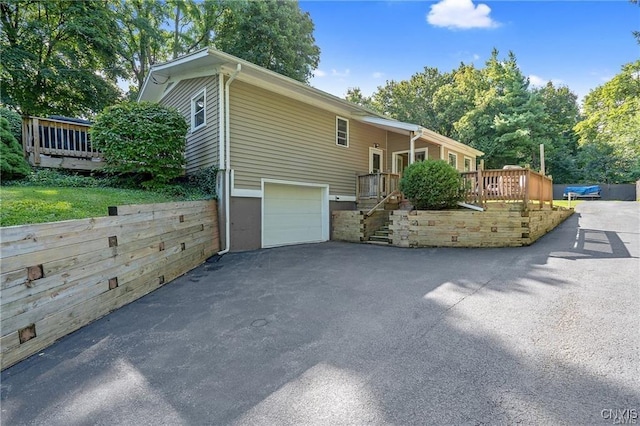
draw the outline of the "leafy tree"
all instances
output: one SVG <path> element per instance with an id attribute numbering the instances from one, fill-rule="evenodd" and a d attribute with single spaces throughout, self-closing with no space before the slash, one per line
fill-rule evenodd
<path id="1" fill-rule="evenodd" d="M 454 207 L 462 200 L 463 196 L 461 189 L 461 181 L 459 173 L 451 166 L 443 160 L 424 160 L 426 161 L 416 162 L 410 165 L 404 170 L 400 183 L 400 189 L 418 210 L 437 210 Z"/>
<path id="2" fill-rule="evenodd" d="M 545 152 L 547 173 L 553 176 L 554 182 L 559 183 L 570 183 L 579 181 L 582 177 L 577 167 L 576 159 L 578 150 L 577 135 L 573 129 L 580 119 L 580 114 L 577 102 L 577 96 L 565 86 L 556 87 L 550 82 L 545 86 L 532 91 L 544 105 L 546 116 L 542 126 L 545 132 L 545 138 L 549 141 L 545 146 Z"/>
<path id="3" fill-rule="evenodd" d="M 475 99 L 474 108 L 467 112 L 455 125 L 461 141 L 485 152 L 485 161 L 488 168 L 500 168 L 506 164 L 530 165 L 534 168 L 539 162 L 537 155 L 539 143 L 548 143 L 542 124 L 546 118 L 543 104 L 528 89 L 529 81 L 520 71 L 514 54 L 510 52 L 507 60 L 498 59 L 498 51 L 494 49 L 491 56 L 482 72 L 482 76 L 489 87 Z"/>
<path id="4" fill-rule="evenodd" d="M 162 185 L 182 174 L 185 163 L 185 138 L 188 128 L 185 118 L 175 109 L 148 102 L 125 102 L 108 108 L 97 116 L 94 124 L 90 130 L 92 142 L 104 154 L 107 161 L 107 170 L 121 174 L 137 173 L 147 177 L 147 181 L 142 184 L 148 186 Z"/>
<path id="5" fill-rule="evenodd" d="M 591 91 L 586 97 L 583 103 L 583 111 L 584 119 L 574 127 L 579 137 L 579 143 L 585 151 L 584 156 L 590 157 L 587 153 L 605 154 L 611 157 L 606 163 L 615 163 L 617 168 L 616 173 L 607 175 L 608 182 L 619 183 L 635 180 L 640 177 L 638 170 L 640 166 L 640 60 L 623 66 L 622 71 L 605 84 Z"/>
<path id="6" fill-rule="evenodd" d="M 90 115 L 115 102 L 120 94 L 114 82 L 120 70 L 116 67 L 117 29 L 113 13 L 105 1 L 82 1 L 62 0 L 40 1 L 3 0 L 0 4 L 0 14 L 2 63 L 0 67 L 0 95 L 2 103 L 16 109 L 23 115 L 45 115 L 49 114 L 76 115 Z"/>
<path id="7" fill-rule="evenodd" d="M 483 78 L 482 71 L 476 68 L 472 65 L 461 64 L 458 69 L 454 70 L 451 74 L 451 78 L 434 93 L 433 102 L 433 108 L 436 112 L 436 116 L 439 123 L 439 127 L 443 135 L 456 139 L 460 138 L 455 125 L 466 113 L 474 108 L 476 99 L 479 99 L 483 93 L 489 89 L 487 80 Z"/>
<path id="8" fill-rule="evenodd" d="M 354 88 L 348 88 L 345 98 L 348 101 L 360 106 L 374 110 L 378 110 L 372 104 L 371 97 L 364 96 L 359 86 Z"/>
<path id="9" fill-rule="evenodd" d="M 301 11 L 296 1 L 265 0 L 263 1 L 225 1 L 222 6 L 224 8 L 220 21 L 215 28 L 214 46 L 218 49 L 302 82 L 307 82 L 318 65 L 320 52 L 313 35 L 314 25 L 309 14 Z"/>
<path id="10" fill-rule="evenodd" d="M 24 158 L 22 146 L 13 135 L 10 129 L 9 122 L 6 118 L 0 117 L 0 172 L 2 180 L 9 180 L 18 179 L 27 176 L 32 171 Z"/>
<path id="11" fill-rule="evenodd" d="M 401 81 L 388 81 L 385 86 L 379 87 L 377 92 L 372 97 L 372 102 L 378 110 L 394 118 L 405 122 L 418 123 L 426 127 L 449 136 L 447 129 L 438 118 L 438 112 L 434 106 L 434 95 L 438 89 L 450 80 L 450 74 L 443 74 L 436 68 L 425 67 L 423 71 L 412 75 L 409 80 Z"/>
<path id="12" fill-rule="evenodd" d="M 169 16 L 173 29 L 170 41 L 171 55 L 174 59 L 182 55 L 187 54 L 195 50 L 211 45 L 214 38 L 216 25 L 219 23 L 224 11 L 223 2 L 218 0 L 206 0 L 202 1 L 188 0 L 171 0 L 167 2 L 170 9 Z"/>
<path id="13" fill-rule="evenodd" d="M 119 28 L 120 37 L 118 49 L 118 54 L 127 72 L 127 77 L 132 78 L 134 86 L 130 88 L 130 98 L 135 98 L 141 89 L 150 67 L 155 63 L 165 60 L 167 56 L 164 47 L 168 34 L 162 27 L 165 21 L 167 10 L 164 4 L 155 0 L 116 0 L 113 6 L 117 18 L 117 24 Z"/>

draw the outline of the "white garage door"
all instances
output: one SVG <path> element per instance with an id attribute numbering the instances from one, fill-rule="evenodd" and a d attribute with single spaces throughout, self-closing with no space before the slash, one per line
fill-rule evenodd
<path id="1" fill-rule="evenodd" d="M 270 247 L 283 245 L 324 241 L 328 240 L 328 202 L 324 201 L 326 188 L 322 187 L 303 186 L 269 183 L 264 183 L 263 203 L 262 237 L 263 247 Z"/>

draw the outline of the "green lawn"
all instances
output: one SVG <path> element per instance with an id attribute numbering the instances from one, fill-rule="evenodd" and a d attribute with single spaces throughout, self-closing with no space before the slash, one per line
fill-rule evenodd
<path id="1" fill-rule="evenodd" d="M 6 226 L 36 223 L 50 222 L 91 217 L 108 216 L 108 206 L 165 202 L 176 200 L 169 196 L 141 190 L 129 190 L 110 188 L 73 188 L 51 187 L 0 187 L 0 226 Z"/>
<path id="2" fill-rule="evenodd" d="M 569 207 L 569 201 L 567 200 L 553 200 L 553 204 L 554 206 L 565 207 Z M 573 208 L 578 204 L 584 202 L 584 200 L 583 200 L 577 199 L 579 200 L 571 200 L 571 207 Z"/>

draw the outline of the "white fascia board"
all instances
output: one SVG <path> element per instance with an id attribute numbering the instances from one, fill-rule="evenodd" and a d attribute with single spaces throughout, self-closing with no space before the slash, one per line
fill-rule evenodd
<path id="1" fill-rule="evenodd" d="M 357 118 L 357 120 L 367 123 L 377 125 L 393 128 L 410 132 L 416 132 L 421 131 L 422 127 L 418 125 L 410 123 L 402 122 L 390 119 L 379 117 L 366 116 Z"/>
<path id="2" fill-rule="evenodd" d="M 164 70 L 168 68 L 172 68 L 176 66 L 185 64 L 201 58 L 207 57 L 209 54 L 209 48 L 204 48 L 197 51 L 187 55 L 156 65 L 151 66 L 150 74 L 154 71 L 160 71 Z"/>
<path id="3" fill-rule="evenodd" d="M 449 148 L 455 149 L 456 151 L 478 157 L 484 155 L 484 152 L 478 150 L 467 145 L 428 129 L 422 128 L 422 138 L 428 141 L 435 141 Z"/>

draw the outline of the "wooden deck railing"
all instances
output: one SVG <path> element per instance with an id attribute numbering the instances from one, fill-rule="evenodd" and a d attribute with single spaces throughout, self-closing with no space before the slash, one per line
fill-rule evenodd
<path id="1" fill-rule="evenodd" d="M 102 158 L 102 153 L 98 152 L 91 144 L 88 131 L 91 125 L 86 124 L 70 122 L 55 119 L 35 117 L 28 117 L 23 120 L 23 146 L 26 153 L 34 165 L 40 165 L 42 155 L 90 160 Z"/>
<path id="2" fill-rule="evenodd" d="M 356 185 L 357 183 L 356 193 L 358 201 L 367 200 L 374 200 L 379 202 L 399 188 L 399 174 L 377 172 L 379 173 L 371 173 L 357 176 Z"/>
<path id="3" fill-rule="evenodd" d="M 521 202 L 527 205 L 531 202 L 538 202 L 541 208 L 546 202 L 552 206 L 553 202 L 553 189 L 552 180 L 548 177 L 529 169 L 500 169 L 496 170 L 481 170 L 461 173 L 465 190 L 465 202 L 485 206 L 488 201 Z"/>

